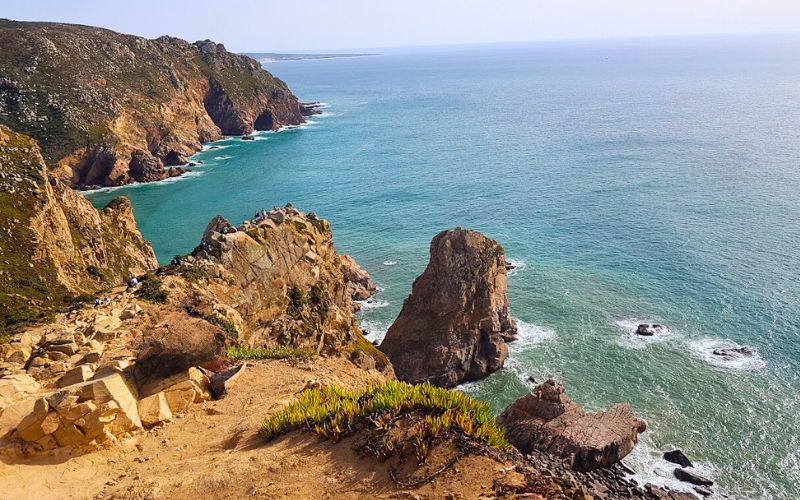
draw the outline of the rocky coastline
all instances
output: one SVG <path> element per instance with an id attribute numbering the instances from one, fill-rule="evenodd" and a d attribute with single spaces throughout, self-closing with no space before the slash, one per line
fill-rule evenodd
<path id="1" fill-rule="evenodd" d="M 255 59 L 228 52 L 223 45 L 208 40 L 192 43 L 166 36 L 151 40 L 93 27 L 65 24 L 0 20 L 0 123 L 37 141 L 51 173 L 70 186 L 79 188 L 117 186 L 135 182 L 151 182 L 182 174 L 188 157 L 201 149 L 202 144 L 228 136 L 246 136 L 256 130 L 275 130 L 285 126 L 303 124 L 306 117 L 318 113 L 318 103 L 300 103 L 285 83 L 265 71 Z"/>
<path id="2" fill-rule="evenodd" d="M 14 50 L 16 67 L 0 80 L 0 243 L 0 487 L 7 496 L 117 498 L 238 498 L 248 496 L 318 498 L 322 493 L 349 498 L 652 498 L 682 500 L 713 495 L 713 481 L 700 475 L 680 449 L 663 454 L 687 492 L 636 483 L 622 462 L 648 427 L 625 402 L 597 412 L 584 411 L 556 380 L 539 384 L 495 417 L 487 404 L 456 390 L 460 384 L 485 378 L 503 368 L 517 333 L 507 295 L 508 264 L 502 245 L 478 232 L 460 227 L 444 230 L 431 240 L 429 261 L 379 347 L 365 339 L 355 312 L 379 290 L 370 276 L 351 256 L 337 253 L 330 222 L 290 204 L 261 211 L 237 225 L 219 215 L 210 220 L 195 249 L 160 267 L 137 226 L 129 200 L 119 197 L 98 211 L 72 188 L 153 181 L 180 174 L 185 157 L 210 139 L 297 124 L 319 111 L 319 103 L 300 103 L 282 82 L 261 69 L 256 62 L 209 41 L 190 43 L 168 37 L 149 40 L 84 26 L 0 21 L 0 61 L 7 65 Z M 720 357 L 752 356 L 749 347 L 720 349 Z M 635 334 L 657 337 L 664 327 L 642 323 Z M 84 61 L 82 71 L 71 72 L 76 60 Z"/>

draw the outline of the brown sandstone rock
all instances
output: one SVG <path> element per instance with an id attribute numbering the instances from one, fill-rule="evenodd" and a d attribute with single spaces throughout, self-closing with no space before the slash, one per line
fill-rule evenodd
<path id="1" fill-rule="evenodd" d="M 414 282 L 411 295 L 405 301 L 399 316 L 388 331 L 380 349 L 388 355 L 399 379 L 414 383 L 425 381 L 444 387 L 452 387 L 462 382 L 480 379 L 501 368 L 508 354 L 505 342 L 514 338 L 517 326 L 510 316 L 506 290 L 507 282 L 504 251 L 498 243 L 474 231 L 457 228 L 441 232 L 432 240 L 430 251 L 430 260 L 426 269 Z"/>
<path id="2" fill-rule="evenodd" d="M 159 392 L 138 401 L 138 410 L 142 423 L 146 428 L 160 423 L 172 420 L 173 416 L 164 393 Z"/>
<path id="3" fill-rule="evenodd" d="M 609 466 L 624 458 L 634 447 L 638 439 L 638 434 L 646 430 L 646 422 L 635 417 L 628 404 L 617 404 L 607 410 L 589 413 L 585 412 L 565 394 L 563 386 L 552 380 L 548 380 L 508 407 L 497 419 L 499 425 L 505 429 L 507 440 L 524 453 L 538 450 L 569 459 L 576 470 L 586 471 Z"/>

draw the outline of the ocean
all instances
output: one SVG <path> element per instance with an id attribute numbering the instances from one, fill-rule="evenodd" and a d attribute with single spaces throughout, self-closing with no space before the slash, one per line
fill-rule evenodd
<path id="1" fill-rule="evenodd" d="M 571 397 L 590 410 L 626 400 L 649 425 L 634 453 L 625 460 L 642 480 L 677 485 L 660 453 L 678 446 L 716 483 L 715 489 L 736 498 L 798 498 L 800 492 L 800 35 L 773 35 L 535 43 L 382 50 L 379 56 L 282 62 L 265 65 L 305 101 L 324 101 L 324 113 L 300 128 L 259 134 L 256 141 L 223 140 L 192 158 L 205 163 L 183 178 L 86 194 L 99 207 L 118 195 L 130 196 L 142 234 L 151 241 L 162 264 L 193 249 L 209 219 L 220 213 L 237 224 L 257 210 L 291 202 L 332 221 L 337 250 L 352 254 L 382 288 L 361 315 L 370 339 L 380 338 L 398 313 L 415 277 L 426 267 L 430 238 L 453 226 L 473 227 L 500 242 L 516 266 L 509 278 L 509 297 L 521 333 L 503 370 L 463 390 L 488 402 L 498 412 L 547 376 L 563 381 Z M 728 345 L 752 346 L 758 355 L 741 362 L 721 362 L 710 351 Z M 661 322 L 668 331 L 650 340 L 632 334 L 638 322 Z"/>

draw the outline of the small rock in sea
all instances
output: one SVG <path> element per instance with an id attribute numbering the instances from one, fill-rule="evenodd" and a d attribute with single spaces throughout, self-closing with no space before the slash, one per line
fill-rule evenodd
<path id="1" fill-rule="evenodd" d="M 196 162 L 192 161 L 187 164 L 187 166 L 192 167 L 196 166 L 199 164 Z"/>
<path id="2" fill-rule="evenodd" d="M 680 468 L 675 468 L 673 472 L 674 476 L 681 481 L 689 483 L 700 486 L 711 486 L 714 484 L 713 481 L 693 472 Z"/>
<path id="3" fill-rule="evenodd" d="M 516 267 L 513 263 L 509 261 L 505 261 L 505 267 L 506 271 L 509 271 L 515 269 Z"/>
<path id="4" fill-rule="evenodd" d="M 753 349 L 744 345 L 743 347 L 733 348 L 722 348 L 714 349 L 712 352 L 713 355 L 721 357 L 730 358 L 749 357 L 754 355 L 755 353 Z"/>
<path id="5" fill-rule="evenodd" d="M 713 495 L 713 491 L 710 489 L 706 487 L 702 486 L 696 486 L 692 488 L 694 489 L 694 491 L 700 494 L 705 497 L 707 497 Z"/>
<path id="6" fill-rule="evenodd" d="M 207 149 L 212 150 L 220 149 L 220 147 L 218 146 L 211 146 Z"/>
<path id="7" fill-rule="evenodd" d="M 637 335 L 644 336 L 653 336 L 657 333 L 659 333 L 663 330 L 663 326 L 659 324 L 651 324 L 643 323 L 638 325 L 636 332 Z"/>
<path id="8" fill-rule="evenodd" d="M 683 467 L 693 467 L 692 463 L 685 455 L 680 449 L 676 449 L 664 453 L 663 458 L 668 461 L 679 465 Z"/>
<path id="9" fill-rule="evenodd" d="M 246 141 L 252 141 L 256 139 L 252 136 L 246 135 L 241 137 L 241 140 Z"/>
<path id="10" fill-rule="evenodd" d="M 528 376 L 528 381 L 535 384 L 537 383 L 536 379 L 532 376 Z"/>

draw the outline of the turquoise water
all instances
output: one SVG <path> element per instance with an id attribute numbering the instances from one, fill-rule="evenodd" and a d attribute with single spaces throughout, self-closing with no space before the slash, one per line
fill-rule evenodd
<path id="1" fill-rule="evenodd" d="M 654 458 L 667 447 L 680 446 L 726 493 L 739 498 L 792 498 L 800 495 L 800 61 L 799 37 L 772 37 L 648 40 L 462 47 L 392 51 L 383 56 L 279 63 L 268 66 L 303 99 L 326 101 L 325 114 L 306 127 L 262 135 L 254 142 L 229 139 L 195 157 L 205 162 L 191 178 L 88 195 L 99 206 L 120 193 L 131 197 L 142 232 L 153 244 L 161 262 L 195 247 L 208 220 L 219 213 L 238 223 L 260 208 L 292 202 L 303 210 L 313 210 L 332 222 L 338 250 L 353 254 L 383 288 L 362 320 L 371 337 L 380 337 L 397 314 L 414 278 L 425 268 L 429 240 L 440 230 L 459 225 L 481 230 L 503 244 L 509 258 L 520 264 L 508 281 L 513 315 L 520 320 L 521 332 L 506 369 L 465 389 L 500 409 L 528 390 L 527 377 L 555 376 L 565 382 L 572 397 L 589 409 L 627 400 L 650 425 L 629 461 L 645 479 L 664 481 L 671 471 Z M 742 364 L 714 365 L 708 351 L 722 341 L 756 347 L 759 357 Z M 657 321 L 669 327 L 666 336 L 650 341 L 634 338 L 628 329 L 640 321 Z"/>

